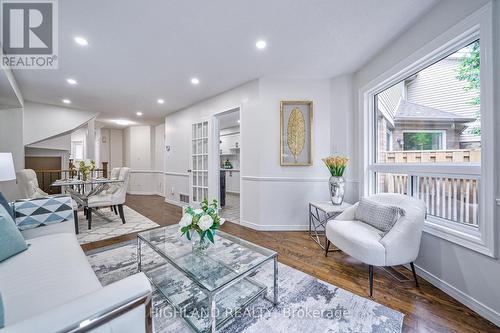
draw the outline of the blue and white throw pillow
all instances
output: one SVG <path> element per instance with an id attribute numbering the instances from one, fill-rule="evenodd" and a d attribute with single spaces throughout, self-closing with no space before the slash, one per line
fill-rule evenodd
<path id="1" fill-rule="evenodd" d="M 72 199 L 68 196 L 59 196 L 55 197 L 51 197 L 23 200 L 19 200 L 14 203 L 15 222 L 19 230 L 24 230 L 72 220 L 73 216 Z"/>

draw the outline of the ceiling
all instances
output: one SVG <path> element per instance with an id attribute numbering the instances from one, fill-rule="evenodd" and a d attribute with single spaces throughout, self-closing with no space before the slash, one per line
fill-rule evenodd
<path id="1" fill-rule="evenodd" d="M 159 123 L 166 114 L 259 77 L 325 78 L 355 71 L 432 7 L 439 0 L 296 0 L 262 0 L 242 1 L 226 0 L 196 1 L 174 0 L 165 1 L 109 0 L 59 0 L 59 70 L 19 70 L 14 73 L 25 100 L 61 106 L 63 97 L 72 100 L 71 107 L 101 112 L 99 120 L 105 122 L 114 119 L 126 119 L 139 123 Z M 72 39 L 76 36 L 84 36 L 90 44 L 85 47 L 79 46 Z M 267 42 L 266 50 L 259 50 L 254 46 L 260 38 Z M 192 77 L 198 77 L 201 83 L 195 87 L 189 82 Z M 79 82 L 72 87 L 65 80 L 71 77 Z M 156 102 L 159 97 L 166 101 L 161 105 Z M 138 110 L 144 112 L 142 117 L 135 116 Z"/>

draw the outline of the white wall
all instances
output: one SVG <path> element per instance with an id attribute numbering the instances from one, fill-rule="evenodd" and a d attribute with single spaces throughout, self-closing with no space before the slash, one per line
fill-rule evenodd
<path id="1" fill-rule="evenodd" d="M 331 79 L 330 85 L 331 91 L 331 131 L 330 136 L 332 153 L 343 155 L 349 158 L 348 167 L 345 174 L 346 180 L 346 189 L 345 200 L 348 202 L 357 202 L 359 195 L 358 158 L 356 153 L 357 149 L 357 138 L 359 134 L 355 126 L 354 96 L 353 91 L 353 76 L 349 74 Z"/>
<path id="2" fill-rule="evenodd" d="M 23 127 L 23 109 L 6 109 L 4 110 L 0 110 L 0 152 L 11 152 L 13 156 L 14 164 L 16 170 L 24 169 L 24 162 Z M 8 182 L 0 182 L 0 191 L 5 195 L 8 200 L 14 200 L 19 198 L 16 182 L 14 181 L 10 181 Z"/>
<path id="3" fill-rule="evenodd" d="M 156 194 L 163 195 L 163 155 L 162 155 L 164 143 L 164 124 L 156 126 L 133 126 L 129 127 L 124 130 L 124 157 L 125 165 L 131 169 L 131 174 L 128 193 L 135 194 Z"/>
<path id="4" fill-rule="evenodd" d="M 124 166 L 123 157 L 123 130 L 119 129 L 109 128 L 100 128 L 99 130 L 100 134 L 97 142 L 95 147 L 99 147 L 99 163 L 108 162 L 108 170 L 110 171 L 116 167 L 120 167 Z"/>
<path id="5" fill-rule="evenodd" d="M 189 177 L 186 171 L 190 165 L 191 124 L 206 119 L 217 113 L 240 106 L 241 152 L 241 223 L 256 229 L 267 230 L 305 230 L 308 226 L 308 200 L 328 200 L 328 173 L 320 158 L 330 155 L 331 104 L 330 99 L 330 79 L 275 79 L 267 78 L 253 81 L 174 113 L 166 116 L 166 145 L 172 148 L 166 155 L 166 176 L 167 202 L 179 203 L 179 193 L 189 193 Z M 313 142 L 314 164 L 309 167 L 280 167 L 280 118 L 280 100 L 314 100 Z"/>
<path id="6" fill-rule="evenodd" d="M 24 106 L 24 144 L 27 145 L 59 135 L 63 133 L 67 133 L 79 127 L 98 115 L 98 113 L 78 110 L 50 105 L 36 103 L 26 102 Z"/>
<path id="7" fill-rule="evenodd" d="M 500 261 L 428 234 L 424 232 L 419 256 L 416 263 L 418 273 L 429 281 L 493 322 L 500 326 L 500 289 L 498 285 L 500 274 Z M 472 13 L 488 1 L 447 0 L 441 2 L 419 22 L 390 45 L 381 53 L 354 75 L 354 90 L 356 99 L 359 90 L 424 45 Z M 499 21 L 500 13 L 498 1 L 494 1 L 496 30 L 495 41 L 496 62 L 493 67 L 498 70 L 500 66 L 500 45 L 499 41 L 500 31 Z M 362 112 L 361 105 L 355 104 L 356 115 L 355 126 L 349 129 L 357 132 L 362 119 Z M 500 75 L 496 75 L 496 110 L 500 104 L 499 79 Z M 500 193 L 500 179 L 497 172 L 494 179 L 483 181 L 493 181 L 499 185 L 498 193 Z M 498 255 L 498 241 L 500 237 L 500 227 L 497 222 L 496 226 L 497 250 Z M 498 112 L 496 112 L 496 126 L 500 127 Z M 494 141 L 499 142 L 500 138 L 498 130 Z M 362 160 L 361 151 L 357 156 Z"/>

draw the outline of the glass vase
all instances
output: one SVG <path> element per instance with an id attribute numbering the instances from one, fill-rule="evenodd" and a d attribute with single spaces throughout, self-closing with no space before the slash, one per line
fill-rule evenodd
<path id="1" fill-rule="evenodd" d="M 343 202 L 345 190 L 345 181 L 344 177 L 331 176 L 329 179 L 330 196 L 331 198 L 332 204 L 337 205 L 341 205 Z"/>
<path id="2" fill-rule="evenodd" d="M 197 253 L 202 253 L 206 251 L 210 245 L 210 242 L 207 237 L 205 237 L 201 238 L 199 233 L 195 231 L 189 231 L 191 232 L 191 236 L 192 252 Z"/>

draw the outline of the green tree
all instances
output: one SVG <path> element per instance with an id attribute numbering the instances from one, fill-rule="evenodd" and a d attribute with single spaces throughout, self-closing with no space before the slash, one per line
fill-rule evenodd
<path id="1" fill-rule="evenodd" d="M 458 67 L 457 74 L 456 78 L 461 81 L 467 81 L 468 84 L 463 88 L 467 91 L 474 90 L 479 91 L 480 87 L 480 45 L 479 41 L 475 41 L 470 45 L 471 51 L 467 55 L 462 58 Z M 478 94 L 471 102 L 472 105 L 480 105 L 480 95 Z M 481 133 L 480 126 L 475 128 L 471 129 L 471 133 L 478 135 Z M 476 118 L 480 121 L 480 114 L 476 114 Z"/>

